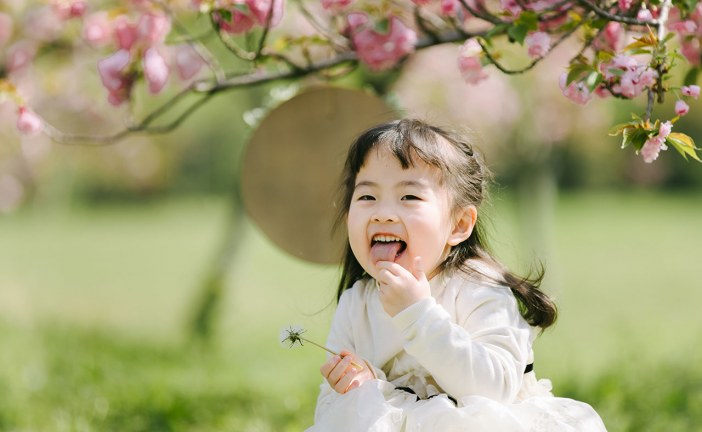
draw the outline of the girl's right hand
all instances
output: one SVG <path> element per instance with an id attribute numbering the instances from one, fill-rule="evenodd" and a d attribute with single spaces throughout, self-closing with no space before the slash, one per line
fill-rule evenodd
<path id="1" fill-rule="evenodd" d="M 353 389 L 358 387 L 365 382 L 374 379 L 374 377 L 368 366 L 359 370 L 358 367 L 353 365 L 352 361 L 358 365 L 366 365 L 365 361 L 349 351 L 343 349 L 339 355 L 331 356 L 328 361 L 321 366 L 320 371 L 322 375 L 336 392 L 343 394 Z"/>

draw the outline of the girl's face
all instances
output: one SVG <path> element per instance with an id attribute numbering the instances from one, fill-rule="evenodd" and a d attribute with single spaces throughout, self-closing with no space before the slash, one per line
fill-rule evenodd
<path id="1" fill-rule="evenodd" d="M 470 235 L 471 225 L 467 234 L 457 235 L 457 231 L 465 230 L 466 226 L 458 227 L 452 216 L 449 192 L 441 180 L 441 171 L 416 158 L 415 165 L 404 169 L 394 155 L 382 147 L 378 150 L 371 150 L 357 175 L 347 220 L 349 242 L 356 259 L 368 274 L 377 279 L 379 272 L 377 266 L 378 261 L 395 261 L 410 272 L 415 257 L 421 257 L 422 269 L 429 279 L 434 276 L 439 265 L 444 261 L 451 247 L 461 242 Z"/>

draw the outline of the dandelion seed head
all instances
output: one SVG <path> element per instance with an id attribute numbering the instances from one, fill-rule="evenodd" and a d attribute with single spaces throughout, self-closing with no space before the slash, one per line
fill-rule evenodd
<path id="1" fill-rule="evenodd" d="M 301 346 L 303 345 L 301 335 L 307 331 L 299 326 L 292 326 L 292 325 L 281 330 L 279 339 L 281 344 L 287 348 L 291 348 L 297 344 Z"/>

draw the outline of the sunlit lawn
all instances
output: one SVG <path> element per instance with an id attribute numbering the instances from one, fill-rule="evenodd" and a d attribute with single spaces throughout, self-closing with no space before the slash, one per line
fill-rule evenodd
<path id="1" fill-rule="evenodd" d="M 249 226 L 240 260 L 232 265 L 215 345 L 206 347 L 185 344 L 186 320 L 200 279 L 214 255 L 227 216 L 225 201 L 195 198 L 147 204 L 93 208 L 36 209 L 0 218 L 0 430 L 126 430 L 262 431 L 301 430 L 311 422 L 319 379 L 317 369 L 325 354 L 312 347 L 284 350 L 277 342 L 279 330 L 290 323 L 305 326 L 310 337 L 324 341 L 331 312 L 337 269 L 302 263 L 278 251 Z M 552 253 L 544 263 L 550 274 L 549 287 L 559 303 L 561 316 L 555 329 L 547 331 L 537 343 L 537 374 L 552 378 L 556 393 L 581 398 L 597 407 L 611 430 L 693 430 L 702 420 L 702 350 L 696 347 L 702 330 L 700 267 L 702 201 L 697 194 L 673 195 L 634 193 L 566 194 L 556 208 Z M 525 268 L 529 253 L 520 247 L 517 225 L 521 215 L 508 197 L 496 201 L 495 237 L 502 255 L 512 264 Z"/>

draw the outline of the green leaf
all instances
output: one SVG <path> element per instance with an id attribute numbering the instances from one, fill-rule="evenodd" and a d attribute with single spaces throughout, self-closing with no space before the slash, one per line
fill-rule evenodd
<path id="1" fill-rule="evenodd" d="M 698 162 L 702 162 L 696 153 L 694 144 L 690 145 L 691 138 L 686 135 L 682 134 L 675 134 L 671 133 L 666 139 L 666 144 L 672 145 L 685 159 L 689 156 L 698 161 Z M 680 139 L 680 135 L 690 140 Z"/>
<path id="2" fill-rule="evenodd" d="M 693 85 L 697 83 L 700 70 L 699 68 L 691 68 L 687 73 L 685 76 L 683 81 L 683 85 Z"/>
<path id="3" fill-rule="evenodd" d="M 603 75 L 595 71 L 591 71 L 588 75 L 585 81 L 585 83 L 587 86 L 590 92 L 593 92 L 598 85 L 603 81 Z"/>
<path id="4" fill-rule="evenodd" d="M 388 33 L 390 29 L 390 20 L 386 18 L 380 20 L 375 23 L 374 29 L 376 32 L 384 35 Z"/>
<path id="5" fill-rule="evenodd" d="M 638 127 L 630 127 L 623 130 L 623 138 L 621 148 L 625 148 L 631 144 L 638 152 L 642 148 L 649 136 L 647 131 Z"/>
<path id="6" fill-rule="evenodd" d="M 527 30 L 534 31 L 538 30 L 538 16 L 535 12 L 531 11 L 523 11 L 520 15 L 516 22 L 517 24 L 525 26 Z"/>
<path id="7" fill-rule="evenodd" d="M 223 21 L 227 22 L 231 22 L 232 18 L 232 13 L 230 10 L 226 9 L 221 9 L 216 11 Z"/>
<path id="8" fill-rule="evenodd" d="M 523 46 L 523 44 L 529 30 L 527 26 L 519 24 L 516 24 L 509 27 L 507 33 L 511 42 L 516 42 Z"/>
<path id="9" fill-rule="evenodd" d="M 623 133 L 624 130 L 628 128 L 633 128 L 634 126 L 631 121 L 627 123 L 623 123 L 613 126 L 609 129 L 608 134 L 610 136 L 616 136 Z"/>
<path id="10" fill-rule="evenodd" d="M 566 86 L 573 82 L 580 80 L 583 76 L 592 72 L 592 67 L 587 64 L 578 63 L 570 65 L 570 69 L 568 73 L 566 81 Z"/>
<path id="11" fill-rule="evenodd" d="M 510 25 L 506 23 L 502 23 L 493 27 L 488 31 L 484 37 L 484 38 L 488 40 L 493 37 L 496 36 L 506 33 L 510 26 Z"/>

